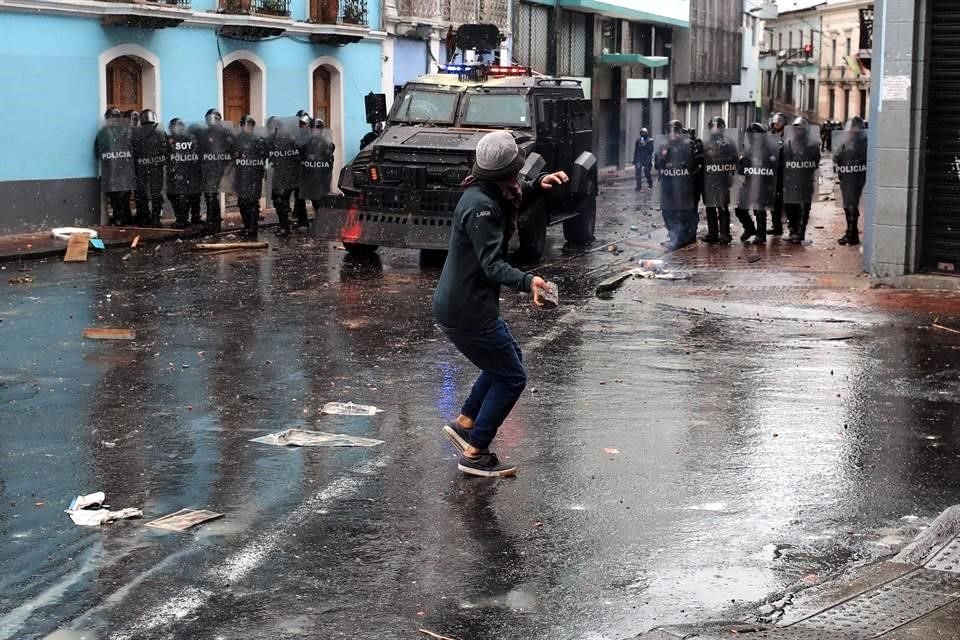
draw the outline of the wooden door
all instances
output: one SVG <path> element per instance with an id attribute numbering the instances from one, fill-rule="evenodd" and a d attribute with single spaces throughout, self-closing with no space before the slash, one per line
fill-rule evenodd
<path id="1" fill-rule="evenodd" d="M 330 74 L 324 67 L 318 67 L 313 74 L 313 117 L 322 119 L 327 126 L 331 126 L 330 115 L 330 103 L 331 83 Z"/>
<path id="2" fill-rule="evenodd" d="M 142 69 L 140 63 L 128 56 L 122 56 L 108 63 L 106 70 L 106 89 L 108 106 L 114 106 L 123 112 L 131 110 L 142 111 L 143 107 L 142 96 Z"/>
<path id="3" fill-rule="evenodd" d="M 223 69 L 223 87 L 224 119 L 235 124 L 245 115 L 250 113 L 250 107 L 251 103 L 250 92 L 251 87 L 250 74 L 241 61 L 235 61 Z"/>

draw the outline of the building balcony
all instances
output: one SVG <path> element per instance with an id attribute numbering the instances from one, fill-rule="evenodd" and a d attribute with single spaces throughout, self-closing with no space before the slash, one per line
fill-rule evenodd
<path id="1" fill-rule="evenodd" d="M 509 31 L 508 6 L 510 0 L 481 0 L 474 2 L 465 2 L 459 0 L 386 0 L 386 16 L 391 22 L 415 25 L 456 26 L 471 23 L 494 24 L 503 32 Z"/>
<path id="2" fill-rule="evenodd" d="M 323 44 L 342 45 L 359 41 L 370 32 L 368 21 L 368 0 L 310 0 L 310 38 L 313 43 Z"/>
<path id="3" fill-rule="evenodd" d="M 219 9 L 219 13 L 230 15 L 248 15 L 271 16 L 286 18 L 290 17 L 290 0 L 220 0 Z"/>
<path id="4" fill-rule="evenodd" d="M 105 10 L 100 22 L 105 26 L 122 26 L 155 29 L 178 26 L 191 14 L 191 7 L 190 0 L 105 0 L 111 7 Z"/>
<path id="5" fill-rule="evenodd" d="M 223 18 L 223 24 L 219 27 L 218 32 L 223 37 L 246 40 L 261 40 L 282 35 L 289 24 L 290 0 L 220 0 L 218 12 Z"/>

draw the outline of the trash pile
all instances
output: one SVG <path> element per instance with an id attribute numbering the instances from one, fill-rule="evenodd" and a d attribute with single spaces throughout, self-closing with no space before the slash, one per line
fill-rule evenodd
<path id="1" fill-rule="evenodd" d="M 638 260 L 638 266 L 627 269 L 602 280 L 596 287 L 596 295 L 601 298 L 606 297 L 621 286 L 625 282 L 632 278 L 641 278 L 663 280 L 687 280 L 691 278 L 691 273 L 683 271 L 675 271 L 667 267 L 666 262 L 658 259 Z"/>

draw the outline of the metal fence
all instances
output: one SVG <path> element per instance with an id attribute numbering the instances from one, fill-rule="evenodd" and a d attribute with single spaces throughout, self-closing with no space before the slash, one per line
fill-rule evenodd
<path id="1" fill-rule="evenodd" d="M 495 24 L 503 31 L 509 27 L 508 20 L 508 0 L 476 0 L 470 1 L 447 0 L 396 0 L 397 14 L 402 17 L 423 18 L 436 22 L 445 22 L 457 25 L 471 23 Z"/>
<path id="2" fill-rule="evenodd" d="M 272 15 L 276 16 L 289 17 L 290 13 L 290 0 L 220 0 L 220 12 L 228 14 L 249 14 Z"/>
<path id="3" fill-rule="evenodd" d="M 513 31 L 514 38 L 513 57 L 520 64 L 531 67 L 535 72 L 546 73 L 548 64 L 549 52 L 547 38 L 550 28 L 549 9 L 544 6 L 529 3 L 519 2 L 515 9 Z"/>

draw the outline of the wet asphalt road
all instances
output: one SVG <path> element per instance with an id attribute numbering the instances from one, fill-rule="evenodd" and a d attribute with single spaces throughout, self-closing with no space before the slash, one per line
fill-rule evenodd
<path id="1" fill-rule="evenodd" d="M 624 638 L 656 625 L 730 614 L 739 604 L 889 553 L 944 507 L 960 501 L 956 336 L 926 332 L 911 315 L 819 308 L 784 312 L 773 303 L 744 303 L 706 314 L 670 282 L 642 281 L 604 302 L 590 296 L 592 283 L 621 259 L 602 248 L 609 242 L 653 253 L 657 220 L 627 186 L 607 189 L 596 251 L 564 253 L 556 229 L 544 272 L 560 282 L 565 304 L 554 312 L 535 311 L 519 296 L 504 294 L 504 313 L 524 347 L 532 382 L 495 446 L 521 467 L 516 479 L 489 481 L 462 477 L 438 427 L 456 411 L 475 373 L 432 326 L 429 303 L 439 266 L 420 263 L 415 252 L 382 251 L 376 260 L 358 260 L 309 237 L 275 241 L 272 251 L 201 256 L 177 244 L 94 257 L 87 264 L 31 263 L 33 285 L 7 285 L 17 266 L 9 263 L 0 287 L 0 497 L 0 639 L 281 638 L 415 638 L 420 627 L 462 640 Z M 103 489 L 114 508 L 137 506 L 150 518 L 188 507 L 213 509 L 226 517 L 181 534 L 159 532 L 130 520 L 92 529 L 74 526 L 63 512 L 72 496 Z M 252 443 L 248 439 L 292 426 L 378 438 L 388 443 L 373 449 L 285 449 Z M 373 418 L 320 416 L 319 406 L 337 400 L 374 404 L 385 411 Z M 134 326 L 134 343 L 83 341 L 81 331 L 90 326 Z"/>

